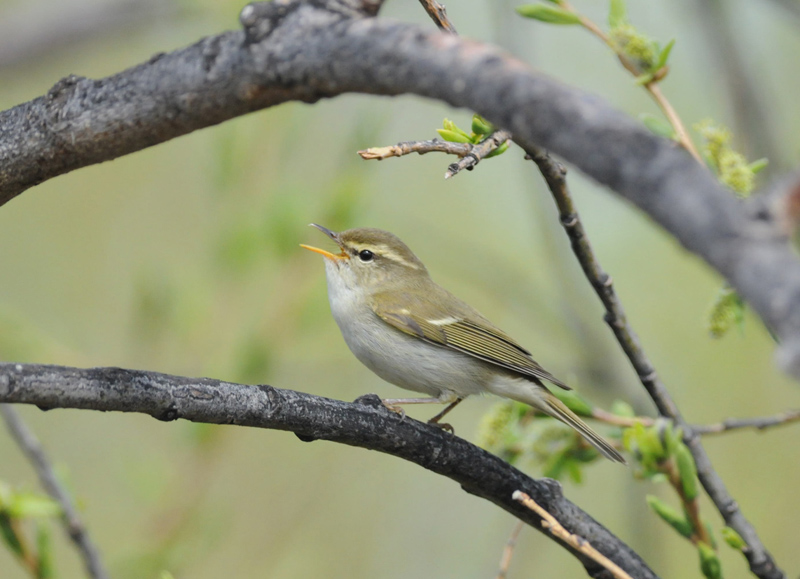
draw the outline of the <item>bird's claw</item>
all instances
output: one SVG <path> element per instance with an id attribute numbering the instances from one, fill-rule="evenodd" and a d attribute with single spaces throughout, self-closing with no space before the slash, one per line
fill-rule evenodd
<path id="1" fill-rule="evenodd" d="M 389 410 L 400 415 L 400 420 L 402 421 L 405 419 L 406 415 L 405 411 L 402 406 L 397 405 L 393 405 L 383 401 L 383 405 Z"/>
<path id="2" fill-rule="evenodd" d="M 453 435 L 455 434 L 454 429 L 452 425 L 448 423 L 441 423 L 434 421 L 428 421 L 428 424 L 435 426 L 439 428 L 444 431 L 448 432 Z"/>

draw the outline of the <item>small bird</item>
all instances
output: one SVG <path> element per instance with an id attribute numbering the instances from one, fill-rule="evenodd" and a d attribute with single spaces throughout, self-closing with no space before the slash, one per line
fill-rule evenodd
<path id="1" fill-rule="evenodd" d="M 626 463 L 620 453 L 587 425 L 544 386 L 542 379 L 566 390 L 572 389 L 542 368 L 527 351 L 473 308 L 434 282 L 423 263 L 398 237 L 386 231 L 370 228 L 357 228 L 336 233 L 316 224 L 311 224 L 331 238 L 340 248 L 339 254 L 306 245 L 300 246 L 324 256 L 330 306 L 334 317 L 349 348 L 358 359 L 381 378 L 404 389 L 426 394 L 433 398 L 386 399 L 383 403 L 393 409 L 402 404 L 425 403 L 449 404 L 446 408 L 428 422 L 436 423 L 468 395 L 490 393 L 527 404 L 575 429 L 604 456 L 614 461 Z"/>

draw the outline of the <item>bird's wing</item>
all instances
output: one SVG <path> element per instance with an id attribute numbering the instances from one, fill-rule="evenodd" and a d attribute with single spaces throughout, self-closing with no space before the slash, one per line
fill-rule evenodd
<path id="1" fill-rule="evenodd" d="M 407 296 L 403 303 L 410 304 L 411 308 L 399 306 L 398 300 L 386 299 L 388 295 L 384 294 L 373 302 L 373 310 L 384 322 L 405 333 L 433 344 L 461 352 L 489 363 L 535 379 L 543 379 L 567 390 L 572 389 L 544 369 L 531 357 L 530 353 L 476 312 L 466 318 L 459 315 L 449 315 L 427 300 L 414 300 L 412 296 Z M 472 310 L 469 306 L 459 301 L 459 305 Z"/>

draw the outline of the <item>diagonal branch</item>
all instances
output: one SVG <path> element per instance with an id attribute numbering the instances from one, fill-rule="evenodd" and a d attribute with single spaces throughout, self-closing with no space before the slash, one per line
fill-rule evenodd
<path id="1" fill-rule="evenodd" d="M 458 34 L 451 20 L 447 16 L 445 6 L 434 0 L 420 0 L 420 3 L 436 25 L 440 30 L 454 34 Z"/>
<path id="2" fill-rule="evenodd" d="M 595 548 L 637 579 L 652 579 L 657 577 L 629 547 L 562 495 L 560 485 L 549 479 L 532 479 L 497 457 L 436 427 L 400 416 L 387 410 L 377 396 L 369 395 L 348 403 L 264 385 L 250 386 L 203 378 L 191 378 L 115 368 L 80 369 L 55 366 L 0 363 L 0 403 L 34 404 L 44 409 L 69 408 L 144 413 L 166 422 L 181 418 L 197 422 L 225 424 L 291 431 L 304 441 L 327 440 L 383 452 L 415 463 L 459 483 L 465 491 L 490 501 L 540 530 L 540 518 L 512 500 L 511 493 L 520 488 L 558 518 L 570 533 L 591 538 Z M 570 546 L 560 543 L 578 557 L 592 577 L 602 577 L 603 567 Z"/>
<path id="3" fill-rule="evenodd" d="M 592 249 L 566 184 L 566 169 L 554 160 L 544 151 L 536 147 L 527 147 L 528 156 L 537 164 L 553 196 L 558 208 L 561 222 L 570 240 L 573 250 L 586 276 L 606 309 L 605 319 L 611 328 L 642 383 L 661 415 L 669 418 L 679 427 L 696 463 L 698 478 L 728 526 L 736 530 L 749 546 L 745 553 L 752 572 L 763 579 L 781 579 L 784 575 L 762 543 L 753 525 L 748 521 L 714 469 L 709 457 L 701 443 L 699 434 L 687 423 L 643 349 L 637 334 L 628 322 L 623 307 L 614 290 L 611 277 L 603 270 Z"/>
<path id="4" fill-rule="evenodd" d="M 34 434 L 27 426 L 13 407 L 6 404 L 0 404 L 0 411 L 12 436 L 35 469 L 41 484 L 49 495 L 58 503 L 61 508 L 64 525 L 70 538 L 76 546 L 82 558 L 89 577 L 96 579 L 107 579 L 109 576 L 100 558 L 99 553 L 91 540 L 85 527 L 67 491 L 59 481 L 40 443 Z"/>

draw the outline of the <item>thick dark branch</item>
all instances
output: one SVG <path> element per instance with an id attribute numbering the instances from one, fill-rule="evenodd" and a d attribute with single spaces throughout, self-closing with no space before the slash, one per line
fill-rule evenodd
<path id="1" fill-rule="evenodd" d="M 653 136 L 633 120 L 594 97 L 539 74 L 500 50 L 449 34 L 426 32 L 417 26 L 364 17 L 353 6 L 360 5 L 364 14 L 376 11 L 379 0 L 318 0 L 306 2 L 288 1 L 249 5 L 242 12 L 245 32 L 230 32 L 207 38 L 188 48 L 153 57 L 150 61 L 100 81 L 71 76 L 58 83 L 48 94 L 0 114 L 0 204 L 35 184 L 80 167 L 108 160 L 255 110 L 291 100 L 311 101 L 348 92 L 394 95 L 411 92 L 477 111 L 495 125 L 510 131 L 523 147 L 539 145 L 559 155 L 643 209 L 688 248 L 708 261 L 740 292 L 781 339 L 781 363 L 796 376 L 800 376 L 800 262 L 775 224 L 779 216 L 751 209 L 724 190 L 708 172 L 670 141 Z"/>
<path id="2" fill-rule="evenodd" d="M 98 552 L 87 531 L 67 491 L 59 481 L 41 445 L 35 435 L 25 424 L 12 406 L 0 403 L 0 411 L 12 436 L 33 466 L 39 478 L 41 484 L 49 495 L 60 505 L 64 524 L 67 532 L 82 557 L 88 576 L 94 579 L 105 579 L 109 577 Z"/>
<path id="3" fill-rule="evenodd" d="M 599 551 L 637 579 L 657 577 L 634 552 L 610 532 L 562 495 L 560 485 L 549 479 L 532 479 L 498 458 L 464 440 L 433 426 L 400 416 L 386 409 L 376 396 L 364 396 L 353 404 L 269 386 L 252 386 L 228 383 L 210 379 L 178 377 L 151 372 L 106 368 L 81 369 L 52 366 L 0 363 L 0 403 L 23 403 L 36 405 L 43 409 L 68 408 L 144 413 L 166 422 L 180 418 L 197 422 L 246 426 L 291 431 L 304 441 L 322 439 L 379 451 L 408 460 L 457 482 L 469 493 L 489 500 L 539 530 L 541 518 L 511 499 L 514 490 L 521 489 L 560 521 L 568 531 L 586 538 Z M 561 542 L 578 557 L 592 576 L 601 577 L 604 568 Z"/>

